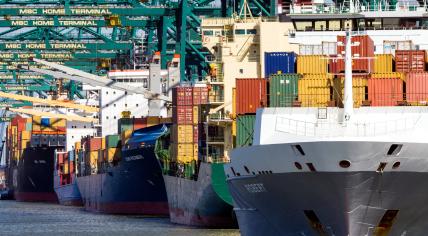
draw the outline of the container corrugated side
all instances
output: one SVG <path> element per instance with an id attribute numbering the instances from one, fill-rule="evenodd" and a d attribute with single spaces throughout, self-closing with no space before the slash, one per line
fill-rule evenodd
<path id="1" fill-rule="evenodd" d="M 367 98 L 366 94 L 367 82 L 367 76 L 359 76 L 357 77 L 353 77 L 352 83 L 353 85 L 353 93 L 354 107 L 360 107 Z M 341 107 L 343 106 L 344 94 L 344 77 L 333 78 L 333 98 L 337 106 Z"/>
<path id="2" fill-rule="evenodd" d="M 368 79 L 368 99 L 371 103 L 371 106 L 394 106 L 398 105 L 398 102 L 403 101 L 403 91 L 404 81 L 399 77 L 394 78 L 390 77 L 372 77 Z"/>
<path id="3" fill-rule="evenodd" d="M 267 80 L 263 78 L 256 78 L 252 79 L 236 79 L 236 108 L 237 114 L 256 113 L 257 108 L 263 107 L 267 107 Z"/>
<path id="4" fill-rule="evenodd" d="M 329 74 L 307 74 L 302 77 L 298 82 L 298 99 L 301 103 L 301 106 L 308 107 L 325 107 L 329 104 L 327 103 L 332 100 L 331 93 L 333 75 Z"/>
<path id="5" fill-rule="evenodd" d="M 264 69 L 265 73 L 265 77 L 267 77 L 271 75 L 271 74 L 284 73 L 295 73 L 295 68 L 296 54 L 293 52 L 265 52 L 265 67 Z"/>
<path id="6" fill-rule="evenodd" d="M 271 75 L 269 79 L 269 107 L 289 107 L 293 105 L 293 102 L 297 100 L 298 92 L 298 81 L 301 76 L 298 74 L 282 74 L 278 75 Z"/>
<path id="7" fill-rule="evenodd" d="M 373 72 L 376 73 L 388 73 L 393 72 L 393 63 L 394 63 L 392 54 L 376 54 L 374 60 L 374 67 Z"/>
<path id="8" fill-rule="evenodd" d="M 355 36 L 351 38 L 352 43 L 358 42 L 359 44 L 358 46 L 354 46 L 351 50 L 353 55 L 357 54 L 364 59 L 353 60 L 352 70 L 362 72 L 372 72 L 374 65 L 374 61 L 369 57 L 374 57 L 374 43 L 372 39 L 366 35 L 361 36 Z M 345 63 L 343 59 L 335 59 L 330 61 L 330 73 L 339 73 L 343 72 L 345 67 Z M 342 54 L 345 50 L 344 44 L 345 42 L 345 36 L 337 36 L 337 41 L 343 43 L 343 45 L 337 45 L 337 50 L 338 54 Z"/>
<path id="9" fill-rule="evenodd" d="M 250 146 L 252 146 L 254 129 L 256 117 L 255 115 L 242 115 L 237 117 L 236 121 L 237 125 L 236 143 L 237 147 Z"/>
<path id="10" fill-rule="evenodd" d="M 322 55 L 303 55 L 305 56 L 298 55 L 297 58 L 297 73 L 302 74 L 314 74 L 327 73 L 328 71 L 328 60 Z"/>
<path id="11" fill-rule="evenodd" d="M 178 125 L 174 124 L 171 129 L 171 142 L 176 143 L 192 143 L 194 140 L 194 126 L 190 124 L 191 125 Z"/>
<path id="12" fill-rule="evenodd" d="M 408 72 L 425 71 L 426 55 L 426 54 L 425 50 L 396 50 L 395 53 L 395 67 L 397 72 Z"/>
<path id="13" fill-rule="evenodd" d="M 426 105 L 428 101 L 428 72 L 411 72 L 413 73 L 408 73 L 406 77 L 406 101 L 411 104 L 420 105 Z"/>

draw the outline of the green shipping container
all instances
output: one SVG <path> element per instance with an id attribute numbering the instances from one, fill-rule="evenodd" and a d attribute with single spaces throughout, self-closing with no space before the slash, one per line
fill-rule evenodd
<path id="1" fill-rule="evenodd" d="M 26 123 L 26 127 L 25 130 L 27 131 L 31 131 L 32 129 L 32 123 L 30 122 L 31 123 Z"/>
<path id="2" fill-rule="evenodd" d="M 290 107 L 294 104 L 292 103 L 297 100 L 298 92 L 298 81 L 300 77 L 299 74 L 276 74 L 270 76 L 269 81 L 270 81 L 269 104 L 270 107 Z"/>
<path id="3" fill-rule="evenodd" d="M 131 118 L 120 118 L 118 121 L 118 134 L 122 133 L 124 131 L 128 130 L 132 130 L 133 128 L 133 119 Z"/>
<path id="4" fill-rule="evenodd" d="M 120 143 L 120 136 L 118 135 L 107 135 L 106 138 L 106 148 L 115 148 L 119 147 Z"/>
<path id="5" fill-rule="evenodd" d="M 237 117 L 237 122 L 236 143 L 237 147 L 250 146 L 252 145 L 253 139 L 254 127 L 255 125 L 256 115 L 243 115 Z"/>

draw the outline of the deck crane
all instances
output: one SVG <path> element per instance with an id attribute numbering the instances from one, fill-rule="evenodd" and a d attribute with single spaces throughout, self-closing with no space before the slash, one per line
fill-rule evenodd
<path id="1" fill-rule="evenodd" d="M 61 78 L 68 79 L 84 83 L 95 86 L 107 87 L 124 91 L 131 93 L 143 94 L 147 99 L 152 100 L 159 100 L 169 102 L 171 102 L 171 98 L 160 93 L 154 92 L 141 87 L 136 87 L 116 82 L 106 77 L 103 77 L 89 73 L 76 69 L 55 63 L 35 58 L 32 58 L 32 61 L 39 63 L 60 71 L 55 71 L 30 67 L 28 69 L 35 72 L 43 74 L 50 75 L 56 78 Z"/>

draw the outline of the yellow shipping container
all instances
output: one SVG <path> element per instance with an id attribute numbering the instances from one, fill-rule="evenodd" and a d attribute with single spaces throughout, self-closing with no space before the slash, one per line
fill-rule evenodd
<path id="1" fill-rule="evenodd" d="M 75 146 L 74 147 L 76 151 L 76 152 L 81 150 L 81 142 L 77 141 L 79 142 L 75 142 Z"/>
<path id="2" fill-rule="evenodd" d="M 358 107 L 362 106 L 363 101 L 366 100 L 366 96 L 367 78 L 365 77 L 353 77 L 353 93 L 354 107 Z M 335 78 L 333 84 L 333 98 L 336 102 L 336 105 L 341 106 L 343 105 L 344 95 L 344 79 L 343 77 L 341 78 Z"/>
<path id="3" fill-rule="evenodd" d="M 328 102 L 332 100 L 331 93 L 330 95 L 333 81 L 333 75 L 329 74 L 307 74 L 302 77 L 298 82 L 298 99 L 301 103 L 301 106 L 306 107 L 327 107 Z"/>
<path id="4" fill-rule="evenodd" d="M 393 55 L 391 54 L 377 54 L 376 56 L 375 54 L 373 74 L 374 73 L 389 73 L 393 71 Z"/>
<path id="5" fill-rule="evenodd" d="M 172 139 L 174 143 L 192 143 L 193 141 L 193 130 L 194 126 L 192 125 L 173 125 L 172 130 Z"/>
<path id="6" fill-rule="evenodd" d="M 21 139 L 25 140 L 29 140 L 31 137 L 31 132 L 29 131 L 22 131 L 21 135 Z"/>
<path id="7" fill-rule="evenodd" d="M 24 149 L 28 147 L 29 139 L 25 140 L 22 140 L 21 143 L 21 148 Z"/>
<path id="8" fill-rule="evenodd" d="M 199 108 L 198 106 L 194 106 L 193 109 L 193 124 L 198 124 L 199 122 Z"/>
<path id="9" fill-rule="evenodd" d="M 106 150 L 107 154 L 107 158 L 108 162 L 113 162 L 115 160 L 120 160 L 121 156 L 121 149 L 119 148 L 109 148 Z"/>
<path id="10" fill-rule="evenodd" d="M 327 73 L 328 71 L 328 60 L 322 55 L 298 55 L 297 58 L 297 73 L 302 74 L 318 74 Z"/>
<path id="11" fill-rule="evenodd" d="M 193 160 L 198 160 L 199 152 L 198 144 L 194 144 L 193 151 Z"/>
<path id="12" fill-rule="evenodd" d="M 193 143 L 181 144 L 172 143 L 171 146 L 171 155 L 172 159 L 176 159 L 177 162 L 184 163 L 188 163 L 193 160 L 194 160 L 194 145 Z"/>
<path id="13" fill-rule="evenodd" d="M 101 148 L 102 150 L 106 149 L 106 138 L 104 137 L 102 137 L 101 144 Z"/>
<path id="14" fill-rule="evenodd" d="M 63 168 L 64 166 L 64 174 L 69 174 L 70 173 L 69 170 L 69 163 L 67 162 L 65 162 Z"/>
<path id="15" fill-rule="evenodd" d="M 370 78 L 399 78 L 403 80 L 405 80 L 405 75 L 404 73 L 396 72 L 393 72 L 389 73 L 372 73 L 370 76 Z"/>
<path id="16" fill-rule="evenodd" d="M 121 139 L 122 145 L 125 145 L 127 141 L 131 138 L 132 134 L 133 131 L 131 130 L 126 130 L 122 132 L 121 135 Z"/>
<path id="17" fill-rule="evenodd" d="M 165 118 L 160 118 L 160 123 L 172 123 L 172 117 L 167 117 Z"/>
<path id="18" fill-rule="evenodd" d="M 96 166 L 97 166 L 98 157 L 99 155 L 99 151 L 92 151 L 89 153 L 90 163 L 91 167 Z"/>

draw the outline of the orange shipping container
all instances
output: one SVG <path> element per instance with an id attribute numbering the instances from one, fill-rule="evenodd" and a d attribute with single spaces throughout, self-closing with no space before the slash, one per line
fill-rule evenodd
<path id="1" fill-rule="evenodd" d="M 267 80 L 263 78 L 256 78 L 254 79 L 236 79 L 236 110 L 237 114 L 255 113 L 258 108 L 267 106 Z"/>
<path id="2" fill-rule="evenodd" d="M 410 103 L 425 104 L 427 104 L 428 98 L 428 72 L 413 72 L 408 74 L 407 73 L 406 84 L 406 101 Z"/>
<path id="3" fill-rule="evenodd" d="M 396 106 L 399 101 L 403 101 L 403 87 L 404 83 L 401 78 L 382 78 L 370 78 L 368 81 L 368 99 L 371 103 L 372 106 Z"/>

